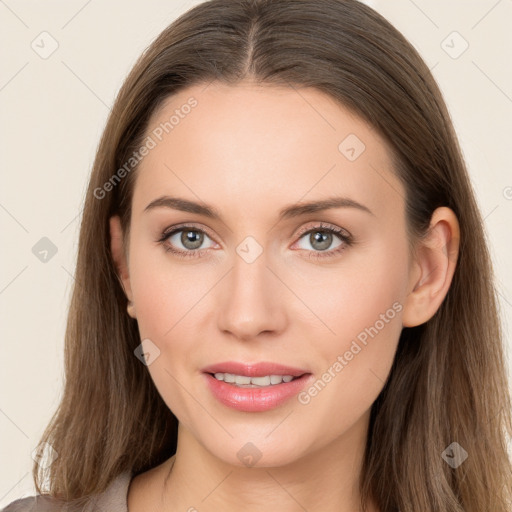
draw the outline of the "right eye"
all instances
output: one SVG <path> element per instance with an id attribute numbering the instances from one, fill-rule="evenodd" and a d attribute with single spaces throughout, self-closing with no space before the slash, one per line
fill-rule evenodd
<path id="1" fill-rule="evenodd" d="M 184 225 L 168 229 L 164 232 L 158 242 L 162 243 L 166 251 L 171 252 L 181 257 L 196 257 L 201 256 L 206 249 L 200 249 L 206 238 L 210 239 L 206 232 L 193 226 Z"/>

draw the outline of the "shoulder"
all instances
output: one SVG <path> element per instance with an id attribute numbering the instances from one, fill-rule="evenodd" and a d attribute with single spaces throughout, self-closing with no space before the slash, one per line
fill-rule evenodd
<path id="1" fill-rule="evenodd" d="M 95 495 L 86 501 L 80 499 L 80 504 L 72 502 L 66 502 L 50 496 L 42 495 L 37 495 L 18 499 L 12 502 L 5 507 L 0 512 L 128 512 L 127 505 L 127 499 L 128 489 L 132 476 L 131 472 L 125 471 L 116 478 L 103 493 Z"/>
<path id="2" fill-rule="evenodd" d="M 51 497 L 40 495 L 18 499 L 12 502 L 0 511 L 1 512 L 39 512 L 60 511 L 63 503 Z"/>

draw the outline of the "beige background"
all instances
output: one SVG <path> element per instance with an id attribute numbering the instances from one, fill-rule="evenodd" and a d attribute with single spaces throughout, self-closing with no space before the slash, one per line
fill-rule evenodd
<path id="1" fill-rule="evenodd" d="M 139 2 L 84 0 L 39 2 L 19 0 L 0 0 L 0 107 L 2 113 L 0 219 L 3 236 L 0 294 L 2 348 L 0 394 L 0 508 L 18 497 L 33 494 L 31 455 L 61 396 L 63 369 L 63 336 L 70 289 L 72 285 L 82 200 L 96 147 L 114 97 L 135 60 L 164 27 L 198 1 L 150 0 Z M 408 37 L 430 66 L 445 96 L 464 150 L 483 215 L 495 264 L 511 376 L 512 267 L 511 262 L 512 175 L 510 171 L 512 122 L 512 0 L 417 0 L 367 1 Z M 59 251 L 44 264 L 31 251 L 42 237 L 48 237 Z M 53 45 L 59 44 L 54 53 L 43 59 L 38 53 L 51 50 Z"/>

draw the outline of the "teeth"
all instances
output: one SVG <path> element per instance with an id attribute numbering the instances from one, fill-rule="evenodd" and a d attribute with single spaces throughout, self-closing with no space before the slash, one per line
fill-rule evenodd
<path id="1" fill-rule="evenodd" d="M 290 382 L 294 377 L 290 375 L 272 375 L 260 377 L 251 377 L 238 375 L 227 373 L 215 373 L 214 375 L 216 379 L 242 387 L 258 387 L 274 385 Z"/>

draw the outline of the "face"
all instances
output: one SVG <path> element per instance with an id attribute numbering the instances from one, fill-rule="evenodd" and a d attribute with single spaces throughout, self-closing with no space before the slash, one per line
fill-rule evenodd
<path id="1" fill-rule="evenodd" d="M 404 205 L 405 191 L 393 171 L 389 150 L 382 138 L 365 122 L 317 90 L 243 84 L 231 86 L 216 83 L 191 87 L 168 99 L 151 120 L 147 133 L 149 150 L 138 167 L 133 199 L 125 289 L 133 303 L 152 378 L 163 400 L 199 444 L 227 463 L 241 465 L 240 449 L 261 453 L 266 466 L 284 465 L 335 442 L 368 420 L 370 407 L 379 394 L 390 371 L 402 326 L 402 307 L 410 288 L 410 267 Z M 216 379 L 208 373 L 249 374 L 256 363 L 276 363 L 297 370 L 293 381 L 259 387 L 239 387 Z M 166 196 L 209 207 L 217 216 L 210 216 L 196 207 L 182 211 L 177 203 L 160 199 Z M 286 375 L 294 370 L 269 366 L 251 375 Z M 294 206 L 320 202 L 333 199 L 332 208 L 289 209 Z M 226 362 L 238 362 L 247 367 L 222 366 Z"/>

